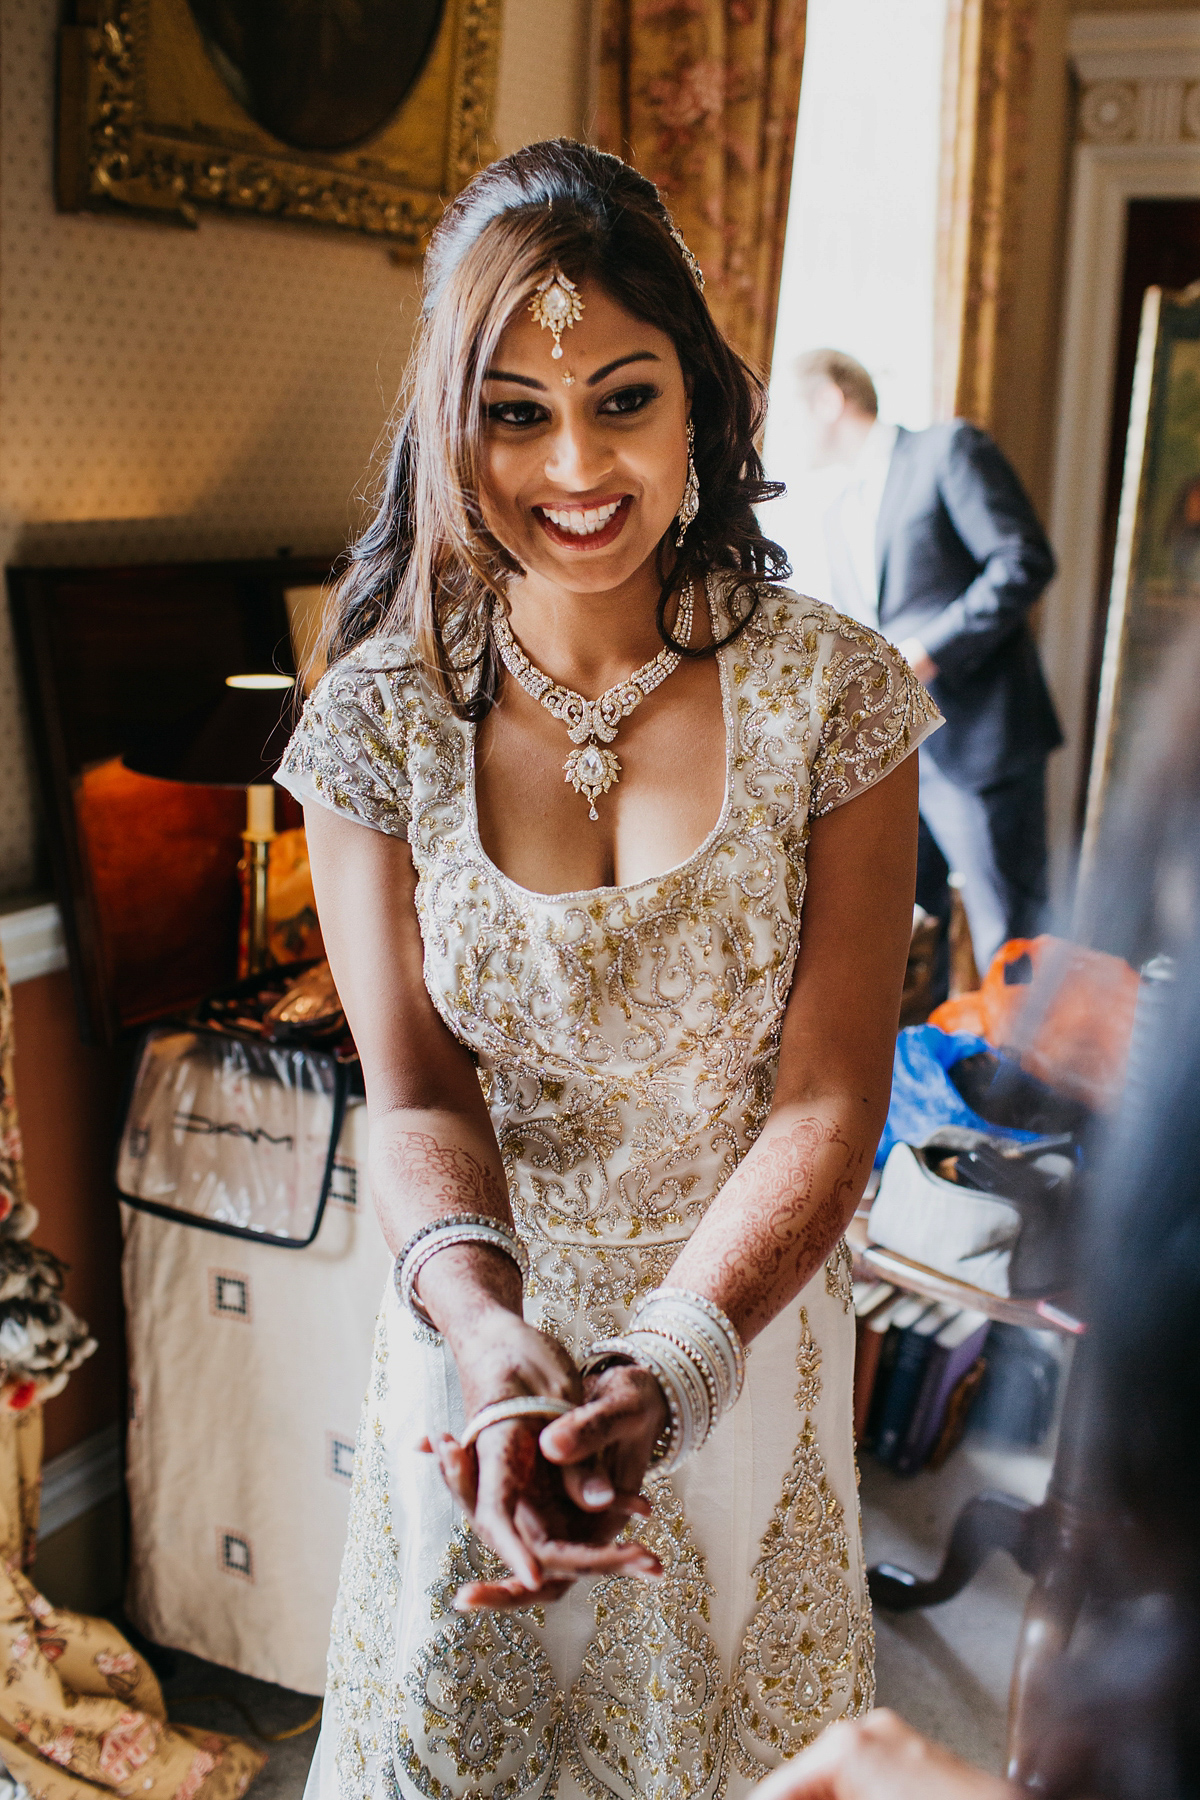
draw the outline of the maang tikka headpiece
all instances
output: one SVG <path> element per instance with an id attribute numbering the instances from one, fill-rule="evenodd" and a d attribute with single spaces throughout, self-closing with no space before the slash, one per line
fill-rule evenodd
<path id="1" fill-rule="evenodd" d="M 703 293 L 705 285 L 704 275 L 698 260 L 687 244 L 680 230 L 668 213 L 668 225 L 669 233 L 679 249 L 699 291 Z"/>
<path id="2" fill-rule="evenodd" d="M 529 307 L 530 314 L 542 329 L 549 329 L 555 338 L 551 356 L 557 361 L 563 357 L 561 338 L 563 330 L 572 328 L 582 317 L 584 306 L 576 286 L 556 266 L 538 286 Z"/>

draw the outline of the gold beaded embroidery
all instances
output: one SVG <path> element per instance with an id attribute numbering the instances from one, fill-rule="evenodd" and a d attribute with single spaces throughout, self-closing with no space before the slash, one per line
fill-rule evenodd
<path id="1" fill-rule="evenodd" d="M 547 1656 L 531 1626 L 541 1623 L 541 1608 L 459 1614 L 452 1609 L 453 1594 L 465 1581 L 501 1578 L 508 1570 L 462 1523 L 455 1530 L 432 1588 L 430 1619 L 440 1628 L 421 1645 L 406 1675 L 409 1702 L 422 1721 L 416 1735 L 401 1718 L 393 1723 L 391 1783 L 397 1800 L 401 1792 L 394 1770 L 401 1770 L 427 1800 L 512 1800 L 553 1790 L 561 1753 L 563 1699 Z"/>
<path id="2" fill-rule="evenodd" d="M 869 1709 L 873 1699 L 873 1646 L 869 1602 L 856 1596 L 843 1506 L 832 1488 L 816 1438 L 813 1416 L 820 1398 L 820 1352 L 812 1335 L 806 1310 L 802 1309 L 797 1364 L 799 1380 L 796 1403 L 804 1421 L 781 1496 L 762 1540 L 755 1570 L 759 1608 L 745 1634 L 732 1684 L 731 1703 L 734 1759 L 741 1772 L 753 1778 L 810 1743 L 833 1717 L 854 1716 Z"/>
<path id="3" fill-rule="evenodd" d="M 637 1535 L 659 1556 L 665 1573 L 657 1583 L 646 1583 L 619 1577 L 602 1580 L 594 1591 L 595 1631 L 570 1698 L 570 1767 L 591 1800 L 719 1800 L 727 1780 L 728 1715 L 720 1661 L 709 1627 L 711 1590 L 704 1559 L 691 1535 L 683 1509 L 667 1479 L 647 1484 L 654 1507 L 653 1519 L 639 1524 Z"/>
<path id="4" fill-rule="evenodd" d="M 727 739 L 726 796 L 719 825 L 691 859 L 660 878 L 625 887 L 549 897 L 527 893 L 494 868 L 479 842 L 473 799 L 474 731 L 438 701 L 398 640 L 367 640 L 321 680 L 286 756 L 280 779 L 302 798 L 315 798 L 411 842 L 419 879 L 416 896 L 431 996 L 450 1028 L 477 1056 L 521 1229 L 569 1242 L 675 1241 L 685 1237 L 756 1137 L 771 1104 L 781 1023 L 799 942 L 808 821 L 871 783 L 914 745 L 938 715 L 904 660 L 875 634 L 813 602 L 765 587 L 757 615 L 720 661 Z M 720 582 L 712 579 L 708 597 L 724 631 Z"/>
<path id="5" fill-rule="evenodd" d="M 452 1032 L 473 1051 L 508 1177 L 516 1221 L 531 1250 L 530 1316 L 573 1351 L 624 1326 L 636 1298 L 663 1279 L 686 1238 L 757 1136 L 772 1104 L 781 1024 L 799 944 L 810 821 L 869 786 L 927 735 L 938 715 L 902 658 L 878 636 L 812 601 L 766 586 L 755 619 L 719 657 L 726 731 L 726 792 L 720 820 L 703 845 L 676 870 L 631 886 L 555 896 L 531 894 L 506 878 L 482 851 L 473 804 L 474 731 L 436 697 L 403 641 L 368 639 L 319 682 L 279 773 L 283 786 L 411 843 L 429 994 Z M 723 1687 L 708 1618 L 708 1576 L 677 1499 L 663 1483 L 647 1538 L 669 1566 L 664 1584 L 600 1583 L 596 1631 L 566 1721 L 529 1614 L 515 1627 L 445 1618 L 408 1668 L 423 1694 L 419 1732 L 394 1673 L 400 1567 L 380 1421 L 387 1371 L 378 1364 L 363 1430 L 330 1669 L 330 1721 L 343 1800 L 367 1800 L 382 1760 L 385 1788 L 443 1800 L 538 1800 L 552 1791 L 564 1732 L 572 1768 L 594 1800 L 643 1794 L 719 1800 L 730 1761 L 757 1773 L 841 1711 L 863 1710 L 870 1695 L 870 1610 L 852 1596 L 845 1522 L 814 1437 L 820 1355 L 804 1320 L 799 1373 L 804 1428 L 757 1566 L 758 1610 L 742 1644 L 732 1687 Z M 826 1291 L 847 1306 L 846 1264 L 837 1251 L 826 1267 Z M 719 635 L 731 624 L 716 577 L 707 584 Z M 477 1692 L 499 1670 L 500 1709 L 490 1715 Z M 478 1553 L 456 1539 L 455 1586 Z M 517 1644 L 527 1661 L 523 1688 L 514 1673 Z"/>
<path id="6" fill-rule="evenodd" d="M 376 1325 L 371 1376 L 356 1445 L 349 1536 L 343 1563 L 330 1648 L 327 1687 L 327 1728 L 335 1732 L 334 1758 L 340 1793 L 359 1796 L 371 1792 L 375 1762 L 386 1751 L 386 1723 L 398 1713 L 402 1693 L 395 1678 L 394 1618 L 399 1601 L 399 1550 L 392 1524 L 389 1472 L 383 1439 L 383 1418 L 389 1393 L 386 1321 L 382 1311 Z"/>
<path id="7" fill-rule="evenodd" d="M 825 1290 L 830 1297 L 841 1302 L 844 1312 L 850 1313 L 853 1303 L 853 1256 L 844 1237 L 838 1243 L 825 1264 Z"/>

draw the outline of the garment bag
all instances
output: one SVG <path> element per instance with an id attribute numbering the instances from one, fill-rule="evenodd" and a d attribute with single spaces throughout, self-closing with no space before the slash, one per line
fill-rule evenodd
<path id="1" fill-rule="evenodd" d="M 176 1023 L 152 1027 L 140 1045 L 117 1160 L 116 1182 L 121 1195 L 134 1207 L 204 1229 L 295 1248 L 309 1246 L 320 1227 L 345 1101 L 345 1071 L 333 1055 L 301 1045 L 273 1043 Z"/>

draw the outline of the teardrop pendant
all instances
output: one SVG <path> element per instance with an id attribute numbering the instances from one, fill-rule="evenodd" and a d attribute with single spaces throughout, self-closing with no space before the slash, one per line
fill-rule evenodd
<path id="1" fill-rule="evenodd" d="M 621 764 L 614 752 L 592 741 L 571 752 L 564 764 L 564 778 L 589 801 L 589 817 L 594 821 L 599 819 L 594 803 L 597 797 L 607 792 L 620 778 Z"/>

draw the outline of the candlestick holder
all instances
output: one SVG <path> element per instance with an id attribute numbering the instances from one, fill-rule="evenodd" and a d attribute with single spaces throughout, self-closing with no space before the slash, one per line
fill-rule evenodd
<path id="1" fill-rule="evenodd" d="M 268 963 L 267 905 L 270 844 L 276 836 L 273 774 L 281 759 L 292 725 L 291 695 L 296 678 L 281 672 L 235 673 L 225 677 L 223 694 L 197 718 L 122 756 L 127 768 L 155 778 L 199 785 L 246 788 L 247 804 L 241 870 L 247 899 L 246 974 L 259 973 Z"/>

